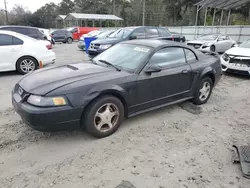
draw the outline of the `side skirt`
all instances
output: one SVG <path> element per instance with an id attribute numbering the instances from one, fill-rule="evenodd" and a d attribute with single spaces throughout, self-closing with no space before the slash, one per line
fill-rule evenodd
<path id="1" fill-rule="evenodd" d="M 168 106 L 179 103 L 192 99 L 194 97 L 188 97 L 175 101 L 167 103 L 157 106 L 153 107 L 140 111 L 130 114 L 128 117 L 129 118 L 136 116 L 140 114 L 141 114 L 151 111 L 155 110 Z"/>

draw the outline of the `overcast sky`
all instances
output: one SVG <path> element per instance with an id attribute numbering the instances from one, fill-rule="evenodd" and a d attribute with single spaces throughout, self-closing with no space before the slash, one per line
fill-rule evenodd
<path id="1" fill-rule="evenodd" d="M 34 12 L 41 7 L 47 3 L 54 2 L 56 4 L 62 1 L 60 0 L 6 0 L 7 2 L 7 7 L 8 11 L 11 10 L 12 7 L 16 4 L 22 5 L 25 8 L 31 11 L 32 12 Z M 4 9 L 4 0 L 0 0 L 0 9 Z"/>

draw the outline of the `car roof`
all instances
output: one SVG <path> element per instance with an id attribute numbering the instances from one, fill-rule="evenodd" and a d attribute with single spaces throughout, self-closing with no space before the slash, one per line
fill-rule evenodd
<path id="1" fill-rule="evenodd" d="M 25 28 L 34 29 L 40 29 L 36 27 L 27 26 L 23 26 L 13 25 L 3 25 L 5 26 L 0 26 L 0 28 L 9 27 L 14 27 L 19 28 L 17 27 L 21 28 Z"/>
<path id="2" fill-rule="evenodd" d="M 167 28 L 165 27 L 151 26 L 132 26 L 128 27 L 124 27 L 124 28 L 131 29 L 144 28 Z"/>
<path id="3" fill-rule="evenodd" d="M 146 46 L 154 48 L 159 48 L 163 47 L 172 46 L 187 47 L 187 46 L 179 42 L 177 42 L 166 40 L 149 39 L 139 39 L 137 40 L 130 40 L 122 42 L 122 43 L 126 44 L 130 44 Z"/>

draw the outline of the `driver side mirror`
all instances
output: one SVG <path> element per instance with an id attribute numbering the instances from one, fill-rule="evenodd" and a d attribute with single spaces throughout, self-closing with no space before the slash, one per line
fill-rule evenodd
<path id="1" fill-rule="evenodd" d="M 153 73 L 160 72 L 162 71 L 162 67 L 156 64 L 154 64 L 150 66 L 145 70 L 145 73 L 149 74 Z"/>
<path id="2" fill-rule="evenodd" d="M 129 40 L 133 40 L 138 38 L 135 36 L 131 36 L 130 35 Z"/>

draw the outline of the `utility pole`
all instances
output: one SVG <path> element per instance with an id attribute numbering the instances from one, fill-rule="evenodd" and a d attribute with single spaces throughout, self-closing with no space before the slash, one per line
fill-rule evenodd
<path id="1" fill-rule="evenodd" d="M 6 20 L 6 24 L 8 24 L 8 15 L 7 8 L 7 4 L 6 0 L 4 0 L 5 8 Z"/>
<path id="2" fill-rule="evenodd" d="M 115 7 L 115 0 L 113 0 L 113 15 L 115 15 L 115 10 L 116 12 Z"/>
<path id="3" fill-rule="evenodd" d="M 143 0 L 143 13 L 142 24 L 144 27 L 145 23 L 145 0 Z"/>

